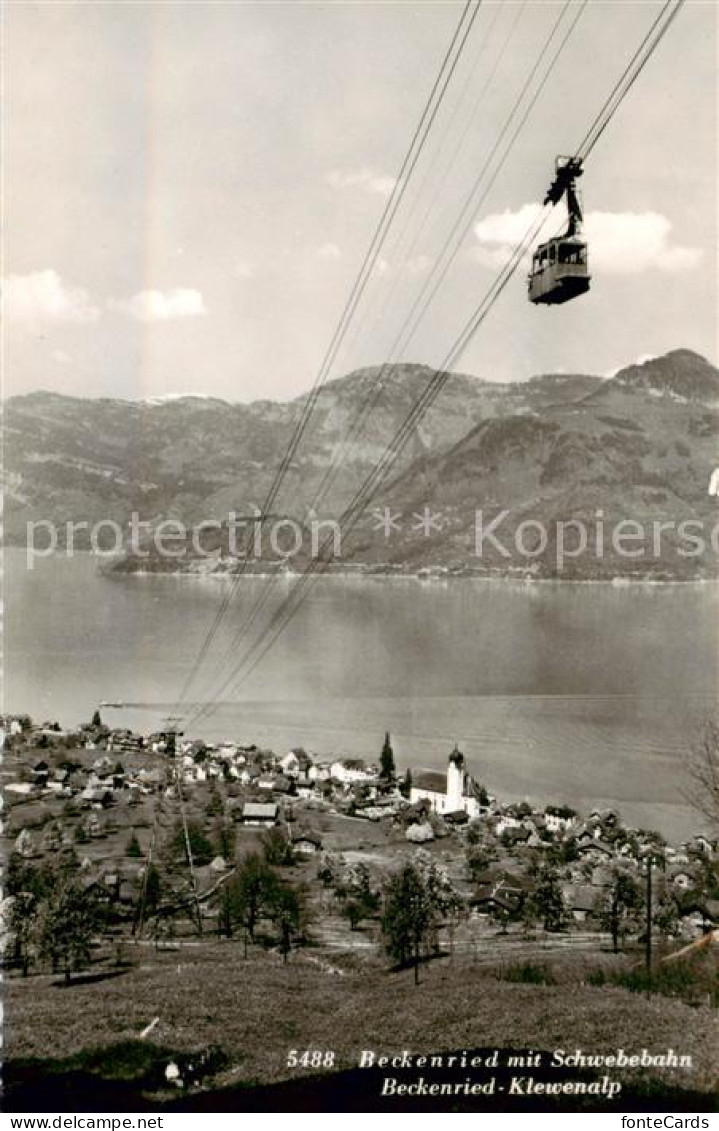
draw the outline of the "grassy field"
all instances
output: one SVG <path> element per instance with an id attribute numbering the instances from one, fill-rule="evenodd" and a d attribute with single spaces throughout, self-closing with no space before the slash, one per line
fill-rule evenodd
<path id="1" fill-rule="evenodd" d="M 705 1005 L 695 1008 L 665 997 L 647 998 L 618 987 L 586 985 L 586 967 L 574 965 L 575 984 L 568 984 L 565 964 L 562 985 L 529 985 L 500 979 L 499 972 L 463 957 L 439 960 L 423 968 L 421 986 L 414 987 L 411 971 L 391 971 L 372 953 L 321 954 L 310 949 L 294 952 L 286 965 L 276 953 L 252 948 L 246 960 L 236 941 L 195 944 L 157 953 L 145 944 L 130 949 L 132 965 L 122 969 L 101 968 L 67 988 L 50 976 L 11 977 L 5 985 L 7 1103 L 21 1111 L 25 1087 L 33 1087 L 36 1100 L 49 1080 L 75 1080 L 76 1103 L 83 1087 L 93 1090 L 120 1079 L 130 1087 L 134 1103 L 160 1101 L 163 1068 L 171 1057 L 219 1046 L 226 1064 L 206 1084 L 215 1096 L 250 1096 L 226 1090 L 273 1084 L 312 1072 L 288 1068 L 289 1050 L 333 1050 L 335 1070 L 356 1069 L 363 1048 L 385 1054 L 483 1048 L 583 1049 L 589 1053 L 665 1051 L 669 1048 L 692 1057 L 692 1069 L 611 1071 L 627 1088 L 652 1091 L 658 1097 L 682 1088 L 704 1097 L 708 1107 L 719 1075 L 719 1014 Z M 159 1021 L 145 1042 L 138 1035 L 157 1016 Z"/>

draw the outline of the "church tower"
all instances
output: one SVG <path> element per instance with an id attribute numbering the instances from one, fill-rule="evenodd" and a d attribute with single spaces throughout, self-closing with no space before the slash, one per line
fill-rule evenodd
<path id="1" fill-rule="evenodd" d="M 447 772 L 446 799 L 446 812 L 455 812 L 464 808 L 463 795 L 464 791 L 465 771 L 464 757 L 456 745 L 449 756 Z"/>

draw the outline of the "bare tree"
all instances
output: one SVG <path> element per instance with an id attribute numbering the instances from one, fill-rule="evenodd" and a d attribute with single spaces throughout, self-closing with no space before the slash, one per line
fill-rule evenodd
<path id="1" fill-rule="evenodd" d="M 719 720 L 709 719 L 704 724 L 690 749 L 687 762 L 689 785 L 685 792 L 687 799 L 698 813 L 707 821 L 713 829 L 719 829 Z"/>

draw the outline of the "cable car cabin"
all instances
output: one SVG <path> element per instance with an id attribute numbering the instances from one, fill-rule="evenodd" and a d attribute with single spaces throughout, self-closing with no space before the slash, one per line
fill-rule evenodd
<path id="1" fill-rule="evenodd" d="M 576 237 L 566 235 L 554 238 L 540 245 L 534 253 L 531 272 L 529 276 L 529 299 L 533 304 L 561 304 L 589 291 L 590 279 L 587 262 L 587 245 Z"/>

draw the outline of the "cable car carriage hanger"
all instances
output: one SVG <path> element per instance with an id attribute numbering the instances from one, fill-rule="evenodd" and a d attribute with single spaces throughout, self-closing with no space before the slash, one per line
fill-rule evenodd
<path id="1" fill-rule="evenodd" d="M 532 267 L 528 281 L 528 298 L 534 304 L 554 305 L 566 302 L 587 292 L 590 286 L 587 258 L 587 244 L 581 239 L 582 211 L 575 180 L 583 173 L 581 158 L 560 157 L 556 158 L 556 173 L 555 178 L 546 195 L 544 203 L 556 205 L 566 195 L 568 215 L 568 227 L 563 235 L 554 237 L 538 246 L 533 256 Z"/>

